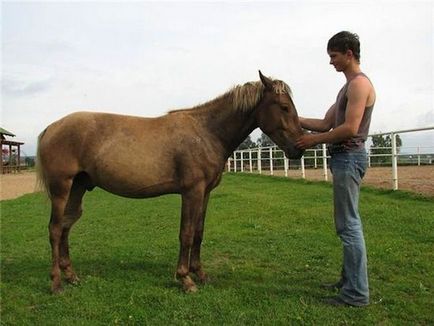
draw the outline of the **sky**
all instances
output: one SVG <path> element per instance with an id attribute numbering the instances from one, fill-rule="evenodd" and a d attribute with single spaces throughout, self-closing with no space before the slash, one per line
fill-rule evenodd
<path id="1" fill-rule="evenodd" d="M 259 79 L 258 68 L 266 75 L 283 80 L 291 87 L 299 116 L 322 118 L 345 82 L 345 78 L 330 65 L 326 49 L 328 39 L 339 31 L 348 30 L 358 34 L 361 42 L 361 67 L 376 87 L 377 98 L 370 129 L 372 133 L 434 126 L 433 96 L 434 92 L 434 1 L 309 1 L 295 0 L 284 2 L 220 2 L 76 2 L 72 1 L 30 2 L 1 1 L 1 126 L 17 135 L 16 140 L 26 142 L 22 149 L 26 155 L 35 155 L 37 135 L 49 124 L 70 113 L 81 110 L 107 112 L 150 117 L 160 116 L 173 109 L 192 107 L 221 95 L 235 85 Z M 411 135 L 410 144 L 434 147 L 434 130 Z M 257 129 L 252 136 L 253 140 L 261 134 Z"/>

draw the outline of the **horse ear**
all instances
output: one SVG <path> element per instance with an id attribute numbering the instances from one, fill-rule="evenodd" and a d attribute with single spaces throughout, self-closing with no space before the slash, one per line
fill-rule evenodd
<path id="1" fill-rule="evenodd" d="M 272 80 L 263 75 L 259 69 L 259 75 L 262 82 L 266 89 L 267 89 L 271 90 L 272 88 L 273 83 Z"/>

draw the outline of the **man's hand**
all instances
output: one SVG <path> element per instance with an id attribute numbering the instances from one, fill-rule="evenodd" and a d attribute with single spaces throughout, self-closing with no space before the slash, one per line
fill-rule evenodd
<path id="1" fill-rule="evenodd" d="M 305 134 L 296 140 L 296 147 L 300 149 L 307 149 L 312 147 L 319 143 L 317 134 Z"/>

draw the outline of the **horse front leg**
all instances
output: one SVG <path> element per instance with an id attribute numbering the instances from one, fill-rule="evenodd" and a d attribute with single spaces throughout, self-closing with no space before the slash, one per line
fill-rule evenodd
<path id="1" fill-rule="evenodd" d="M 197 221 L 194 236 L 193 243 L 190 255 L 190 272 L 194 273 L 198 278 L 201 283 L 204 283 L 208 281 L 208 276 L 203 270 L 200 257 L 201 247 L 202 242 L 203 238 L 204 226 L 205 218 L 206 214 L 207 206 L 209 199 L 210 194 L 209 192 L 205 194 L 204 199 L 202 211 Z"/>
<path id="2" fill-rule="evenodd" d="M 193 239 L 195 232 L 196 223 L 202 214 L 204 197 L 204 187 L 196 186 L 194 189 L 182 194 L 182 205 L 181 222 L 179 238 L 180 244 L 180 248 L 178 264 L 176 274 L 181 280 L 185 292 L 196 292 L 197 289 L 196 285 L 189 275 L 190 268 L 189 267 L 190 252 L 193 244 Z"/>

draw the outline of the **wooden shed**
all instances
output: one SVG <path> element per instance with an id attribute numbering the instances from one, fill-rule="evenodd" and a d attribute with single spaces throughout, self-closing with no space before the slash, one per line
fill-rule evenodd
<path id="1" fill-rule="evenodd" d="M 6 139 L 7 136 L 11 137 L 15 137 L 14 134 L 0 127 L 1 144 L 1 148 L 2 152 L 1 153 L 0 170 L 2 174 L 8 173 L 19 172 L 21 167 L 20 163 L 21 161 L 21 151 L 20 146 L 24 144 L 23 142 L 19 142 Z"/>

